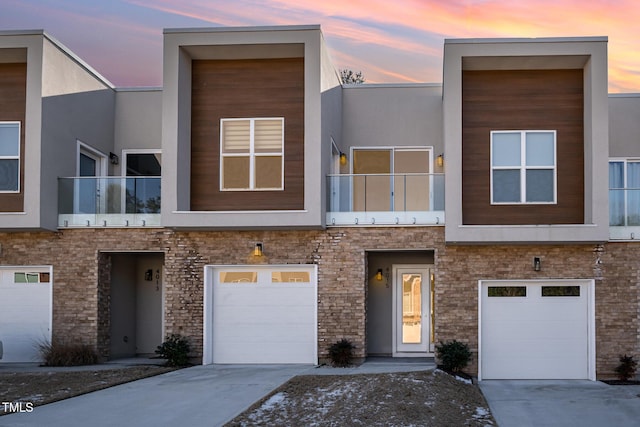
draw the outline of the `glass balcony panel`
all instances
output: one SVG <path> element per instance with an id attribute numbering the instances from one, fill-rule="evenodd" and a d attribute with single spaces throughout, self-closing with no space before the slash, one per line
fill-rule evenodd
<path id="1" fill-rule="evenodd" d="M 444 174 L 414 173 L 404 173 L 402 174 L 336 174 L 327 176 L 327 220 L 329 224 L 363 224 L 362 219 L 367 223 L 384 224 L 382 223 L 399 224 L 409 222 L 413 224 L 422 223 L 429 223 L 440 224 L 444 223 Z"/>
<path id="2" fill-rule="evenodd" d="M 58 199 L 59 213 L 59 226 L 63 227 L 74 226 L 133 226 L 160 225 L 161 195 L 160 177 L 74 177 L 72 178 L 60 178 Z"/>

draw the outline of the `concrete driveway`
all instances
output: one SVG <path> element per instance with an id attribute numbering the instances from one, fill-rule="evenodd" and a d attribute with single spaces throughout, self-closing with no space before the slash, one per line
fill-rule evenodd
<path id="1" fill-rule="evenodd" d="M 296 375 L 339 375 L 392 372 L 405 372 L 435 369 L 433 361 L 420 358 L 389 360 L 382 358 L 368 361 L 361 365 L 349 368 L 335 368 L 306 365 L 202 365 L 171 372 L 34 408 L 31 413 L 17 413 L 0 417 L 0 427 L 40 426 L 55 427 L 108 427 L 147 426 L 152 427 L 165 426 L 221 426 L 241 413 L 254 403 Z M 102 368 L 113 368 L 113 363 L 83 367 L 65 368 L 54 368 L 64 370 Z M 32 363 L 31 366 L 12 368 L 25 371 L 42 370 Z"/>
<path id="2" fill-rule="evenodd" d="M 492 413 L 499 427 L 558 426 L 605 427 L 637 427 L 640 423 L 640 386 L 611 386 L 601 382 L 574 380 L 486 380 L 480 382 L 480 388 L 489 404 Z"/>
<path id="3" fill-rule="evenodd" d="M 315 370 L 312 365 L 201 365 L 160 375 L 34 408 L 30 413 L 18 413 L 0 417 L 0 426 L 40 426 L 57 427 L 90 426 L 94 427 L 159 426 L 219 426 L 231 420 L 253 403 L 294 376 Z"/>

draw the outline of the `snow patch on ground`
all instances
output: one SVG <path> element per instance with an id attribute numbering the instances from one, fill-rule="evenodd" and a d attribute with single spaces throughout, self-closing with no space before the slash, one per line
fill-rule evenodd
<path id="1" fill-rule="evenodd" d="M 466 384 L 472 384 L 472 380 L 457 376 L 455 376 L 455 379 Z"/>
<path id="2" fill-rule="evenodd" d="M 253 420 L 259 420 L 263 417 L 265 413 L 273 411 L 279 407 L 286 407 L 287 403 L 285 393 L 280 392 L 273 395 L 251 414 L 249 418 Z"/>

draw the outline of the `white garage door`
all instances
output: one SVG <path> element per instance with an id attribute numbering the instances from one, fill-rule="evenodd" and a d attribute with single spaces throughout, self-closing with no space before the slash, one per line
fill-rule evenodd
<path id="1" fill-rule="evenodd" d="M 279 266 L 207 267 L 205 294 L 205 346 L 204 363 L 273 363 L 317 363 L 317 283 L 315 266 L 299 265 Z"/>
<path id="2" fill-rule="evenodd" d="M 4 353 L 1 362 L 35 362 L 40 360 L 36 344 L 51 340 L 52 304 L 51 267 L 0 267 L 0 339 L 3 343 Z"/>
<path id="3" fill-rule="evenodd" d="M 594 362 L 594 321 L 592 305 L 592 281 L 556 281 L 552 282 L 524 281 L 507 282 L 501 281 L 481 281 L 480 286 L 481 297 L 480 316 L 480 379 L 595 379 Z"/>

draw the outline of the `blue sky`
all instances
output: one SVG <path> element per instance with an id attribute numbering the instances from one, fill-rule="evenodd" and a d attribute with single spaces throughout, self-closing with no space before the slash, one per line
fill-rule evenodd
<path id="1" fill-rule="evenodd" d="M 162 28 L 228 26 L 321 24 L 335 67 L 362 71 L 368 82 L 442 82 L 442 50 L 444 38 L 609 36 L 609 91 L 614 92 L 640 92 L 640 4 L 634 0 L 594 0 L 587 2 L 580 0 L 456 0 L 442 1 L 420 0 L 314 0 L 233 0 L 3 0 L 0 9 L 0 30 L 44 29 L 118 86 L 158 86 L 162 84 Z"/>

